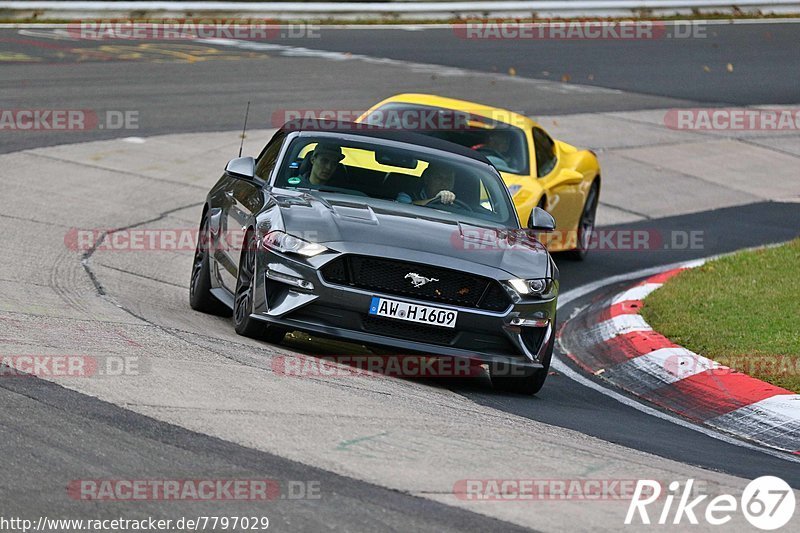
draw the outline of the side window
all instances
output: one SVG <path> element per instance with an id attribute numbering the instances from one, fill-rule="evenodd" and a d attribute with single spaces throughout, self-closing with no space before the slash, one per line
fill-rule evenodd
<path id="1" fill-rule="evenodd" d="M 533 128 L 533 136 L 536 160 L 537 172 L 537 176 L 541 177 L 545 176 L 552 171 L 556 164 L 557 160 L 555 152 L 555 145 L 552 139 L 540 128 Z"/>
<path id="2" fill-rule="evenodd" d="M 267 145 L 258 159 L 255 171 L 256 176 L 265 181 L 267 181 L 272 170 L 275 167 L 280 150 L 286 135 L 276 135 Z"/>

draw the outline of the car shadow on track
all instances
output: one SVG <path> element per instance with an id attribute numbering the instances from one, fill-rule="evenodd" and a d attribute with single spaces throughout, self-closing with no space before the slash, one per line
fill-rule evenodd
<path id="1" fill-rule="evenodd" d="M 428 386 L 441 388 L 460 393 L 465 392 L 492 392 L 492 386 L 487 367 L 476 364 L 469 364 L 462 362 L 455 364 L 449 358 L 435 357 L 427 357 L 423 354 L 401 352 L 384 347 L 351 343 L 339 340 L 313 336 L 300 332 L 293 332 L 288 334 L 281 345 L 303 356 L 315 358 L 318 362 L 310 366 L 312 372 L 319 371 L 319 364 L 337 363 L 351 367 L 353 373 L 362 375 L 379 374 Z M 336 376 L 335 372 L 331 371 L 329 375 Z"/>

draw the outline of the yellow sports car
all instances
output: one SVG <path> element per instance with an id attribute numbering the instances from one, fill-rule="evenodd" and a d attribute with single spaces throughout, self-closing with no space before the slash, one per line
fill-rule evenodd
<path id="1" fill-rule="evenodd" d="M 533 208 L 539 206 L 548 211 L 556 219 L 556 231 L 541 237 L 551 251 L 566 251 L 572 258 L 583 259 L 589 249 L 600 191 L 600 168 L 595 152 L 580 149 L 550 137 L 542 127 L 530 118 L 507 110 L 466 101 L 423 94 L 399 94 L 379 102 L 358 118 L 357 122 L 397 128 L 410 129 L 472 148 L 484 154 L 500 172 L 512 196 L 521 222 L 528 225 Z"/>

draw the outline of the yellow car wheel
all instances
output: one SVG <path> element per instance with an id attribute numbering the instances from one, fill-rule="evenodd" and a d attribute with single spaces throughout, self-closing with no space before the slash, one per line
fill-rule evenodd
<path id="1" fill-rule="evenodd" d="M 568 252 L 565 254 L 568 258 L 579 261 L 585 260 L 591 243 L 592 235 L 594 231 L 599 195 L 599 185 L 596 180 L 592 185 L 588 193 L 577 229 L 577 248 Z"/>

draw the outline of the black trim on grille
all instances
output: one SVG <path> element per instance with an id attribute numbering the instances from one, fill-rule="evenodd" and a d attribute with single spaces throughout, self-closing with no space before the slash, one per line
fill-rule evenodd
<path id="1" fill-rule="evenodd" d="M 547 328 L 545 327 L 522 327 L 521 335 L 524 343 L 529 352 L 533 354 L 537 354 L 541 348 Z"/>
<path id="2" fill-rule="evenodd" d="M 321 269 L 321 273 L 326 282 L 351 286 L 366 290 L 465 307 L 478 308 L 493 311 L 502 311 L 508 308 L 511 303 L 510 298 L 498 281 L 485 277 L 450 269 L 392 259 L 355 255 L 343 255 L 331 261 Z M 435 280 L 415 288 L 407 276 L 412 272 L 421 276 Z"/>

